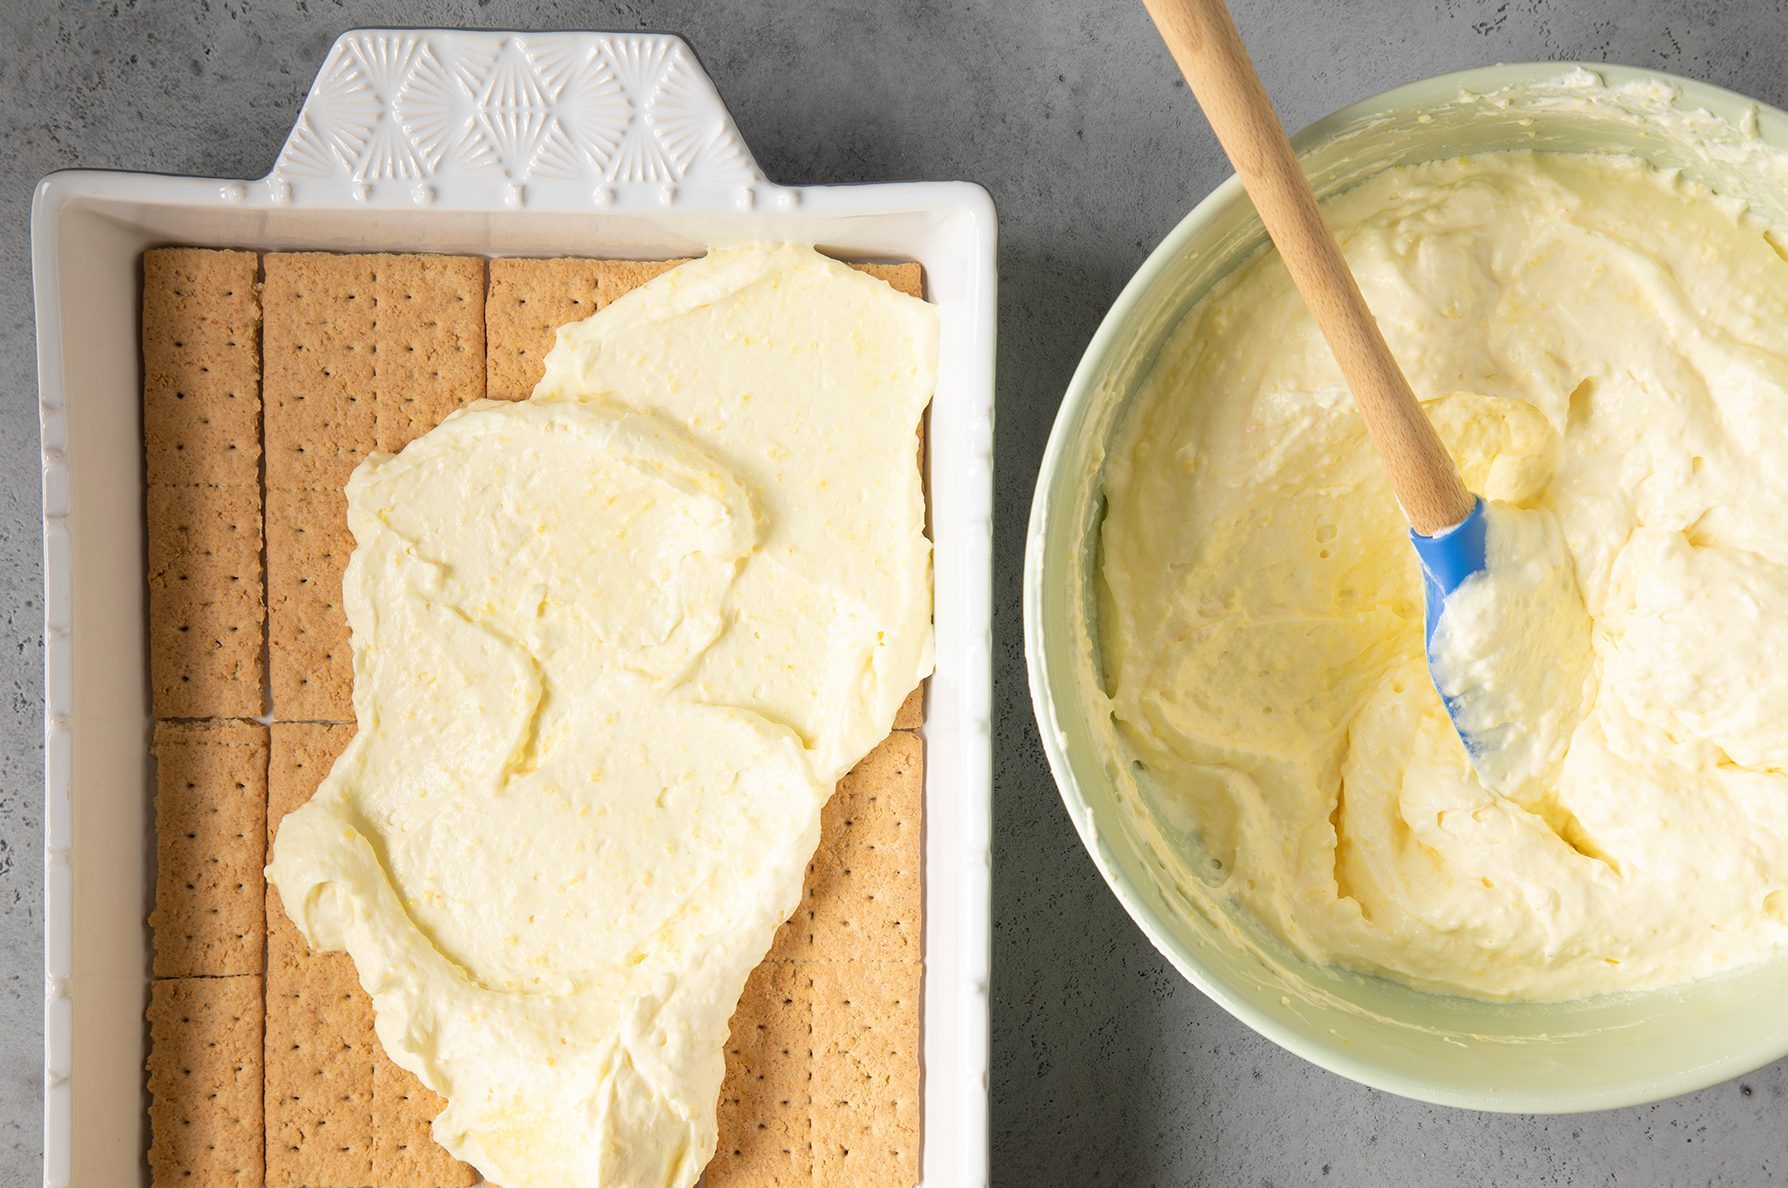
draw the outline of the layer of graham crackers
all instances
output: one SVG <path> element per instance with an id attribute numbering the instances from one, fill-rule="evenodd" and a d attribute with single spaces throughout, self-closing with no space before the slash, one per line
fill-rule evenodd
<path id="1" fill-rule="evenodd" d="M 191 635 L 194 621 L 211 637 L 248 633 L 258 646 L 264 621 L 273 724 L 260 743 L 266 846 L 283 815 L 310 795 L 353 731 L 351 658 L 341 600 L 341 575 L 351 548 L 342 485 L 357 460 L 374 448 L 396 450 L 461 405 L 480 398 L 524 399 L 560 324 L 584 317 L 676 263 L 279 253 L 260 258 L 266 285 L 214 340 L 240 345 L 251 325 L 259 337 L 254 391 L 260 436 L 187 434 L 175 455 L 221 449 L 239 458 L 252 443 L 256 483 L 196 482 L 179 505 L 200 530 L 177 538 L 176 565 L 246 570 L 247 550 L 219 527 L 249 522 L 249 497 L 257 511 L 254 578 L 265 539 L 265 583 L 259 604 L 154 600 L 157 487 L 175 477 L 241 478 L 240 462 L 157 470 L 184 404 L 168 405 L 167 391 L 211 393 L 207 407 L 231 408 L 198 371 L 177 362 L 158 399 L 173 412 L 153 421 L 145 378 L 146 451 L 150 462 L 151 638 Z M 846 778 L 826 811 L 821 846 L 809 868 L 802 905 L 752 979 L 732 1024 L 717 1154 L 705 1177 L 709 1185 L 910 1184 L 918 1181 L 922 763 L 922 690 L 916 690 L 897 715 L 896 732 Z M 264 1004 L 252 1021 L 263 1033 L 264 1180 L 268 1184 L 471 1184 L 477 1177 L 430 1141 L 428 1126 L 441 1101 L 385 1057 L 371 1031 L 371 1008 L 345 955 L 312 955 L 268 889 L 258 931 L 241 903 L 202 916 L 207 889 L 221 889 L 248 855 L 240 845 L 157 913 L 158 960 L 164 919 L 207 924 L 178 939 L 183 951 L 216 952 L 235 977 L 253 932 L 263 943 Z M 175 650 L 170 682 L 186 699 L 156 700 L 157 716 L 208 719 L 260 713 L 263 675 L 215 647 Z M 234 294 L 246 254 L 179 249 L 145 254 L 145 360 L 152 338 L 211 324 L 203 308 L 152 319 L 151 305 L 187 307 L 160 293 L 158 278 L 213 277 L 212 288 Z M 922 284 L 918 265 L 870 265 L 863 268 L 916 297 Z M 181 722 L 183 732 L 219 731 L 213 747 L 234 746 L 246 723 Z M 234 841 L 246 828 L 220 806 L 203 818 Z M 222 804 L 243 779 L 228 772 L 207 783 Z M 154 1182 L 210 1183 L 164 1163 Z M 152 1048 L 151 1083 L 174 1095 L 183 1083 L 167 1080 Z"/>

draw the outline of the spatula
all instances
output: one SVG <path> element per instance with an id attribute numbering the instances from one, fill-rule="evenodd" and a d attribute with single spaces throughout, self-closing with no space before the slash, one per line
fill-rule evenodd
<path id="1" fill-rule="evenodd" d="M 1393 356 L 1318 208 L 1318 204 L 1223 0 L 1144 0 L 1149 11 L 1256 208 L 1287 269 L 1341 368 L 1393 491 L 1407 519 L 1423 576 L 1426 602 L 1425 635 L 1432 669 L 1434 633 L 1446 598 L 1487 563 L 1484 502 L 1469 492 Z M 1442 697 L 1468 750 L 1475 758 L 1481 749 L 1459 722 L 1455 699 Z"/>

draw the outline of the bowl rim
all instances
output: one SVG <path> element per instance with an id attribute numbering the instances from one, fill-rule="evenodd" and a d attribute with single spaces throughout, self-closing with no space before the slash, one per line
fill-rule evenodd
<path id="1" fill-rule="evenodd" d="M 1043 601 L 1045 537 L 1053 494 L 1062 484 L 1062 464 L 1074 433 L 1097 395 L 1097 375 L 1116 338 L 1155 284 L 1217 211 L 1243 196 L 1239 177 L 1231 173 L 1174 225 L 1139 266 L 1106 313 L 1078 362 L 1056 416 L 1042 457 L 1027 526 L 1023 586 L 1023 623 L 1027 674 L 1033 710 L 1045 755 L 1065 809 L 1093 864 L 1135 925 L 1187 981 L 1256 1033 L 1318 1067 L 1370 1087 L 1431 1104 L 1484 1111 L 1561 1114 L 1644 1105 L 1699 1090 L 1762 1068 L 1788 1055 L 1788 1041 L 1699 1063 L 1642 1081 L 1590 1090 L 1490 1090 L 1402 1074 L 1382 1067 L 1374 1057 L 1310 1039 L 1234 991 L 1164 928 L 1140 893 L 1100 853 L 1103 820 L 1078 787 L 1061 730 L 1056 690 L 1075 676 L 1051 666 L 1044 643 Z M 1674 88 L 1673 108 L 1754 115 L 1759 140 L 1788 150 L 1788 138 L 1771 131 L 1788 125 L 1788 112 L 1730 89 L 1656 69 L 1609 63 L 1563 60 L 1500 64 L 1463 69 L 1409 82 L 1353 102 L 1311 123 L 1290 137 L 1294 151 L 1305 153 L 1358 121 L 1513 85 L 1543 83 L 1582 69 L 1609 87 L 1634 82 L 1659 82 Z"/>

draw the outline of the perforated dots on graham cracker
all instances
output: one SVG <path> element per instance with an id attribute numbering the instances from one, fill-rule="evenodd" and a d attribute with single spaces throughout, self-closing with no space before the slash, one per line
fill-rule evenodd
<path id="1" fill-rule="evenodd" d="M 377 318 L 377 370 L 376 403 L 378 448 L 393 453 L 458 409 L 485 396 L 486 261 L 481 258 L 420 255 L 378 257 L 374 299 Z"/>
<path id="2" fill-rule="evenodd" d="M 898 731 L 891 734 L 845 776 L 823 810 L 821 840 L 807 871 L 801 904 L 777 938 L 771 956 L 783 960 L 826 961 L 918 961 L 921 957 L 922 884 L 923 742 L 915 733 Z"/>
<path id="3" fill-rule="evenodd" d="M 263 1005 L 261 976 L 165 979 L 152 982 L 147 1016 L 150 1034 L 148 1074 L 150 1133 L 149 1163 L 151 1184 L 156 1187 L 228 1185 L 256 1188 L 263 1184 L 262 1103 Z"/>
<path id="4" fill-rule="evenodd" d="M 266 978 L 265 1108 L 267 1184 L 273 1188 L 297 1188 L 302 1185 L 363 1185 L 373 1183 L 373 1059 L 376 1043 L 371 1002 L 359 986 L 351 960 L 345 954 L 303 954 L 271 961 Z"/>
<path id="5" fill-rule="evenodd" d="M 352 665 L 340 584 L 353 539 L 347 530 L 343 489 L 354 467 L 372 450 L 396 451 L 457 409 L 484 397 L 484 261 L 480 258 L 424 255 L 277 253 L 265 257 L 265 412 L 270 675 L 276 720 L 351 720 Z"/>
<path id="6" fill-rule="evenodd" d="M 146 491 L 151 701 L 156 717 L 254 717 L 264 709 L 263 664 L 264 585 L 262 577 L 260 496 L 257 488 L 190 486 L 151 486 Z"/>
<path id="7" fill-rule="evenodd" d="M 375 447 L 393 452 L 457 408 L 484 395 L 484 261 L 480 258 L 419 255 L 337 255 L 321 253 L 277 253 L 266 256 L 264 293 L 267 483 L 270 488 L 340 488 L 357 462 Z"/>
<path id="8" fill-rule="evenodd" d="M 267 553 L 270 679 L 276 720 L 346 720 L 352 718 L 352 656 L 347 619 L 342 604 L 342 581 L 354 542 L 346 521 L 346 496 L 340 489 L 269 489 L 267 493 Z"/>
<path id="9" fill-rule="evenodd" d="M 714 1185 L 912 1184 L 916 1182 L 920 1129 L 919 997 L 923 968 L 920 958 L 923 743 L 917 735 L 896 731 L 844 778 L 822 814 L 821 843 L 809 867 L 799 908 L 778 932 L 764 964 L 755 971 L 733 1017 L 718 1118 L 720 1142 L 708 1175 Z M 808 1137 L 808 1157 L 793 1168 L 777 1157 L 788 1135 Z M 803 1073 L 806 1093 L 790 1077 Z"/>
<path id="10" fill-rule="evenodd" d="M 267 756 L 267 728 L 252 722 L 162 723 L 156 726 L 154 744 L 157 772 L 155 807 L 157 864 L 155 907 L 150 918 L 154 944 L 153 972 L 156 977 L 218 976 L 262 973 L 265 936 L 263 906 Z"/>
<path id="11" fill-rule="evenodd" d="M 375 1048 L 373 1055 L 373 1183 L 391 1188 L 458 1188 L 479 1183 L 477 1170 L 456 1160 L 432 1140 L 431 1123 L 446 1103 L 425 1087 L 414 1076 L 391 1061 L 382 1050 Z"/>
<path id="12" fill-rule="evenodd" d="M 159 248 L 143 254 L 142 337 L 144 439 L 148 482 L 157 485 L 256 486 L 260 459 L 260 306 L 257 280 L 258 258 L 251 252 Z"/>
<path id="13" fill-rule="evenodd" d="M 766 960 L 751 973 L 732 1020 L 726 1052 L 726 1073 L 717 1106 L 718 1146 L 704 1173 L 706 1188 L 810 1184 L 813 1132 L 810 1104 L 813 1072 L 812 973 L 805 965 Z"/>
<path id="14" fill-rule="evenodd" d="M 353 257 L 269 255 L 266 259 L 266 279 L 263 293 L 266 480 L 268 489 L 342 488 L 354 467 L 377 444 L 374 357 L 369 339 L 375 331 L 369 300 L 362 301 L 349 274 Z"/>
<path id="15" fill-rule="evenodd" d="M 487 390 L 491 399 L 518 400 L 527 398 L 541 377 L 545 355 L 552 347 L 558 327 L 589 317 L 620 296 L 679 264 L 683 261 L 636 262 L 565 258 L 557 259 L 495 259 L 490 262 L 486 314 L 488 335 Z"/>
<path id="16" fill-rule="evenodd" d="M 144 253 L 141 333 L 150 627 L 151 708 L 156 717 L 254 716 L 263 710 L 262 630 L 264 615 L 260 552 L 260 306 L 257 282 L 258 261 L 252 253 L 179 248 Z"/>
<path id="17" fill-rule="evenodd" d="M 920 1123 L 920 1069 L 918 1061 L 921 966 L 916 962 L 821 963 L 811 966 L 814 1011 L 811 1098 L 814 1185 L 848 1184 L 860 1188 L 908 1188 L 917 1182 Z"/>

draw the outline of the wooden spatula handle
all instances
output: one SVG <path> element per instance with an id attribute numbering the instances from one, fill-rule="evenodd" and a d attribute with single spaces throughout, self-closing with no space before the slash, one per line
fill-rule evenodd
<path id="1" fill-rule="evenodd" d="M 1149 11 L 1219 139 L 1346 378 L 1395 493 L 1412 527 L 1428 536 L 1460 523 L 1472 509 L 1473 499 L 1392 356 L 1330 231 L 1322 220 L 1317 203 L 1223 0 L 1144 0 Z"/>

